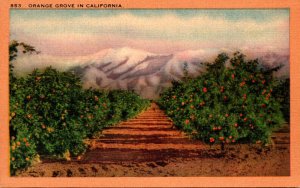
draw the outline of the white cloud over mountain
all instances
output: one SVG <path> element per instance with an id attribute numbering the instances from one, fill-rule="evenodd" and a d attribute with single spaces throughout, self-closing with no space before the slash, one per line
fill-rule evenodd
<path id="1" fill-rule="evenodd" d="M 145 98 L 156 98 L 162 90 L 170 86 L 173 79 L 177 80 L 183 78 L 183 69 L 184 63 L 187 63 L 188 71 L 190 76 L 196 76 L 201 74 L 205 70 L 200 62 L 212 62 L 220 52 L 227 52 L 231 54 L 232 50 L 226 49 L 209 49 L 189 50 L 168 54 L 158 54 L 152 53 L 142 50 L 134 49 L 127 47 L 114 49 L 110 48 L 88 56 L 68 57 L 51 56 L 42 54 L 34 55 L 20 55 L 15 63 L 15 72 L 18 76 L 22 76 L 31 72 L 34 68 L 43 69 L 50 66 L 63 71 L 70 70 L 81 76 L 85 88 L 93 87 L 94 88 L 119 89 L 128 89 L 133 90 Z M 262 62 L 270 67 L 281 64 L 286 65 L 278 75 L 289 75 L 289 55 L 283 52 L 279 53 L 273 53 L 266 51 L 260 51 L 260 53 L 248 53 L 250 58 L 254 58 L 259 57 Z"/>

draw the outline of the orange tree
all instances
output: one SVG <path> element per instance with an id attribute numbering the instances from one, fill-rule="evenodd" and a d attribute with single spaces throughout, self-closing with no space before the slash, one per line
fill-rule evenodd
<path id="1" fill-rule="evenodd" d="M 121 90 L 115 91 L 103 91 L 91 89 L 83 90 L 80 78 L 70 72 L 60 72 L 50 67 L 42 71 L 35 70 L 29 75 L 19 78 L 15 77 L 13 73 L 13 66 L 11 66 L 10 93 L 10 136 L 11 140 L 10 155 L 11 161 L 10 165 L 11 169 L 11 174 L 15 174 L 16 170 L 28 167 L 39 154 L 55 157 L 64 157 L 75 156 L 82 153 L 87 149 L 83 139 L 91 137 L 104 128 L 118 122 L 132 117 L 136 115 L 151 103 L 147 100 L 143 99 L 133 92 Z M 16 58 L 14 51 L 11 54 L 12 60 Z"/>
<path id="2" fill-rule="evenodd" d="M 10 144 L 10 164 L 11 174 L 15 173 L 16 169 L 20 169 L 25 168 L 31 164 L 34 159 L 38 156 L 36 151 L 36 147 L 35 143 L 29 133 L 28 129 L 23 129 L 22 131 L 18 131 L 10 125 L 10 137 L 11 135 Z M 9 81 L 10 79 L 9 85 L 11 90 L 14 86 L 14 90 L 19 89 L 15 85 L 18 79 L 14 76 L 13 71 L 14 66 L 12 62 L 17 58 L 18 54 L 33 53 L 38 53 L 35 48 L 27 44 L 16 41 L 12 41 L 9 46 Z M 19 103 L 15 102 L 14 103 L 14 99 L 10 98 L 10 108 L 18 108 Z M 10 111 L 10 121 L 16 116 L 16 111 Z M 10 91 L 10 95 L 12 94 Z"/>
<path id="3" fill-rule="evenodd" d="M 11 146 L 11 168 L 13 173 L 17 169 L 27 167 L 35 157 L 37 153 L 54 157 L 75 156 L 82 153 L 87 149 L 83 139 L 91 137 L 106 127 L 135 116 L 149 105 L 149 101 L 141 98 L 133 92 L 120 90 L 116 91 L 102 91 L 90 89 L 86 90 L 82 89 L 80 79 L 69 72 L 60 72 L 52 68 L 48 68 L 41 72 L 36 70 L 26 77 L 15 79 L 10 88 L 10 124 Z"/>
<path id="4" fill-rule="evenodd" d="M 214 63 L 206 63 L 207 71 L 202 75 L 194 79 L 184 79 L 184 82 L 173 82 L 173 86 L 164 92 L 158 102 L 159 104 L 173 120 L 176 126 L 192 134 L 197 138 L 202 140 L 207 143 L 214 144 L 220 143 L 223 147 L 227 143 L 245 142 L 250 143 L 257 142 L 266 143 L 269 141 L 272 130 L 280 125 L 283 121 L 280 105 L 277 100 L 273 97 L 273 89 L 277 83 L 276 79 L 273 76 L 273 72 L 278 70 L 280 66 L 273 69 L 264 69 L 259 63 L 257 59 L 253 60 L 247 60 L 243 54 L 236 52 L 231 59 L 227 54 L 220 54 L 216 59 Z"/>

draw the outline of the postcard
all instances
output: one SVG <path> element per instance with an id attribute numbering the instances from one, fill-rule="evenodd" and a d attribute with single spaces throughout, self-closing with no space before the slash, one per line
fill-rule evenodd
<path id="1" fill-rule="evenodd" d="M 224 1 L 147 1 L 117 0 L 95 1 L 38 0 L 27 1 L 12 0 L 1 3 L 1 62 L 0 66 L 1 94 L 0 108 L 1 128 L 1 158 L 0 185 L 4 187 L 212 187 L 300 187 L 300 170 L 299 108 L 299 54 L 297 50 L 300 44 L 299 29 L 300 3 L 295 0 L 280 2 L 251 0 L 241 1 L 232 0 Z"/>

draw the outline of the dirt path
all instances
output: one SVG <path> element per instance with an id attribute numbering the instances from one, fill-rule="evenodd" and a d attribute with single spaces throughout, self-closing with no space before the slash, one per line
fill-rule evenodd
<path id="1" fill-rule="evenodd" d="M 207 146 L 200 142 L 188 139 L 182 132 L 174 128 L 173 124 L 164 113 L 156 104 L 152 104 L 150 108 L 134 119 L 124 122 L 114 127 L 104 130 L 102 138 L 93 140 L 92 150 L 85 155 L 81 163 L 109 163 L 118 164 L 124 162 L 142 162 L 165 161 L 173 157 L 182 157 L 186 158 L 196 156 Z"/>
<path id="2" fill-rule="evenodd" d="M 274 133 L 273 137 L 276 147 L 269 149 L 263 149 L 247 145 L 235 145 L 227 147 L 226 153 L 222 153 L 219 149 L 211 148 L 207 145 L 199 141 L 190 139 L 174 127 L 172 123 L 164 113 L 156 104 L 152 104 L 150 108 L 135 118 L 121 123 L 114 127 L 109 128 L 103 131 L 103 136 L 97 139 L 92 140 L 90 149 L 80 160 L 64 161 L 44 161 L 22 173 L 18 176 L 48 176 L 52 177 L 67 176 L 129 176 L 133 177 L 142 176 L 261 176 L 289 175 L 289 131 L 286 127 Z"/>

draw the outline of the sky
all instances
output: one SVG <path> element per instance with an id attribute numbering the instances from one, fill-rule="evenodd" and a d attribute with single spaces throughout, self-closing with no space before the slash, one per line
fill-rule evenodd
<path id="1" fill-rule="evenodd" d="M 34 46 L 44 54 L 60 56 L 81 56 L 96 53 L 104 49 L 128 47 L 147 51 L 160 54 L 173 53 L 186 50 L 209 49 L 224 49 L 285 52 L 289 52 L 289 9 L 186 9 L 166 9 L 140 10 L 137 9 L 115 10 L 20 10 L 12 9 L 10 13 L 10 39 L 25 42 Z"/>

